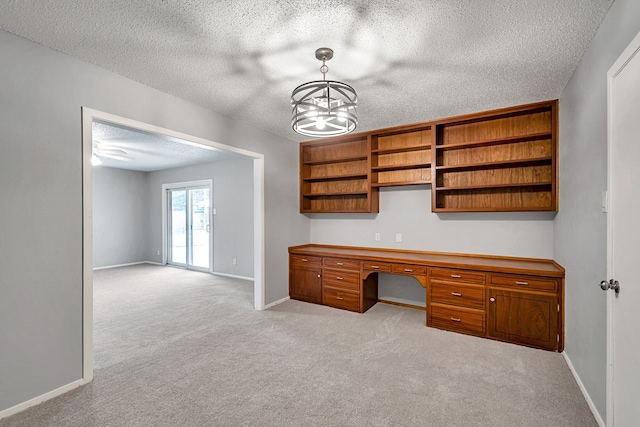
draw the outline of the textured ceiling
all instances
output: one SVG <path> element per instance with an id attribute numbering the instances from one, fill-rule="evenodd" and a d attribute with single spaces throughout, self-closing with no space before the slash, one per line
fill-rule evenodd
<path id="1" fill-rule="evenodd" d="M 206 147 L 178 139 L 108 123 L 94 121 L 92 125 L 92 137 L 94 145 L 94 154 L 102 152 L 107 155 L 99 155 L 103 167 L 109 167 L 147 172 L 224 160 L 238 157 L 238 155 L 211 147 Z"/>
<path id="2" fill-rule="evenodd" d="M 322 78 L 313 52 L 320 46 L 333 47 L 335 54 L 326 77 L 353 85 L 358 93 L 359 131 L 374 129 L 559 97 L 613 0 L 401 0 L 393 1 L 371 0 L 352 1 L 338 0 L 297 1 L 289 0 L 129 0 L 73 1 L 5 0 L 0 3 L 0 28 L 224 114 L 250 123 L 296 141 L 305 140 L 290 129 L 290 93 L 298 84 Z"/>

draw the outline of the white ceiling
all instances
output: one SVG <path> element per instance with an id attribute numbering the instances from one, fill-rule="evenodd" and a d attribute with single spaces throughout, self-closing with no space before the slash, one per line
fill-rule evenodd
<path id="1" fill-rule="evenodd" d="M 115 158 L 105 155 L 98 155 L 102 162 L 101 167 L 108 167 L 147 172 L 219 161 L 239 157 L 238 155 L 211 147 L 206 147 L 182 140 L 162 135 L 150 133 L 135 129 L 104 122 L 94 121 L 92 125 L 92 133 L 93 143 L 108 154 L 116 154 Z M 98 151 L 94 149 L 94 154 Z"/>
<path id="2" fill-rule="evenodd" d="M 336 0 L 299 1 L 291 0 L 162 0 L 60 1 L 14 0 L 0 2 L 0 28 L 32 40 L 234 118 L 240 119 L 295 141 L 305 140 L 290 129 L 290 92 L 301 83 L 322 78 L 313 52 L 323 46 L 334 48 L 335 56 L 329 63 L 328 78 L 351 84 L 358 92 L 359 131 L 416 122 L 559 97 L 613 0 L 362 0 L 358 1 Z"/>

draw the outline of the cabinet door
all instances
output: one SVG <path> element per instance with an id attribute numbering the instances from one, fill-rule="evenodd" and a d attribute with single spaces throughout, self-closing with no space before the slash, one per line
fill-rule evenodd
<path id="1" fill-rule="evenodd" d="M 556 295 L 547 295 L 513 291 L 490 289 L 489 294 L 487 325 L 487 336 L 541 348 L 557 350 L 558 346 L 557 336 L 558 332 L 558 299 Z"/>
<path id="2" fill-rule="evenodd" d="M 322 298 L 321 277 L 321 268 L 311 268 L 306 266 L 290 265 L 289 286 L 290 297 L 294 299 L 315 303 L 321 303 Z"/>

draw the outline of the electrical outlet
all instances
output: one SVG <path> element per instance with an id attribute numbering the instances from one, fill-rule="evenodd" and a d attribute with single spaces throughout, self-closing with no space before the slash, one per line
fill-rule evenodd
<path id="1" fill-rule="evenodd" d="M 234 266 L 237 265 L 237 258 L 233 258 L 233 264 Z"/>
<path id="2" fill-rule="evenodd" d="M 157 253 L 158 257 L 160 254 L 160 250 L 158 250 Z"/>
<path id="3" fill-rule="evenodd" d="M 212 210 L 213 215 L 216 215 L 217 212 L 215 208 Z"/>
<path id="4" fill-rule="evenodd" d="M 396 242 L 402 242 L 402 234 L 400 233 L 396 233 L 395 238 Z"/>
<path id="5" fill-rule="evenodd" d="M 375 233 L 374 239 L 376 240 L 374 241 L 380 241 L 381 239 L 381 233 Z"/>

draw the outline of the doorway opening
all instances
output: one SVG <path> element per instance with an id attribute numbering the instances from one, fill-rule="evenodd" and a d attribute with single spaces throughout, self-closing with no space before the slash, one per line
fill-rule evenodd
<path id="1" fill-rule="evenodd" d="M 246 150 L 118 116 L 82 107 L 83 233 L 83 379 L 86 384 L 93 379 L 93 267 L 94 256 L 93 221 L 93 174 L 92 163 L 96 162 L 96 151 L 99 155 L 99 161 L 108 162 L 115 157 L 133 157 L 121 148 L 110 148 L 93 139 L 93 123 L 106 123 L 168 138 L 178 139 L 188 147 L 231 154 L 237 157 L 251 158 L 253 165 L 253 240 L 253 280 L 254 308 L 260 310 L 265 309 L 264 268 L 264 158 L 262 154 Z M 184 224 L 182 261 L 193 268 L 211 272 L 213 267 L 212 256 L 212 205 L 213 189 L 212 185 L 197 185 L 183 185 L 184 197 Z M 162 257 L 162 264 L 167 264 L 169 253 L 173 251 L 172 260 L 179 261 L 179 235 L 173 235 L 176 245 L 169 250 L 167 233 L 163 232 L 163 244 L 157 255 Z M 174 200 L 178 208 L 180 195 L 176 191 Z M 209 246 L 201 244 L 208 234 Z M 198 233 L 188 232 L 194 224 Z M 162 208 L 163 216 L 167 216 L 168 209 Z M 164 198 L 168 192 L 162 191 Z M 169 206 L 166 201 L 162 206 Z M 174 220 L 180 221 L 177 215 Z M 153 255 L 157 252 L 154 246 Z"/>

